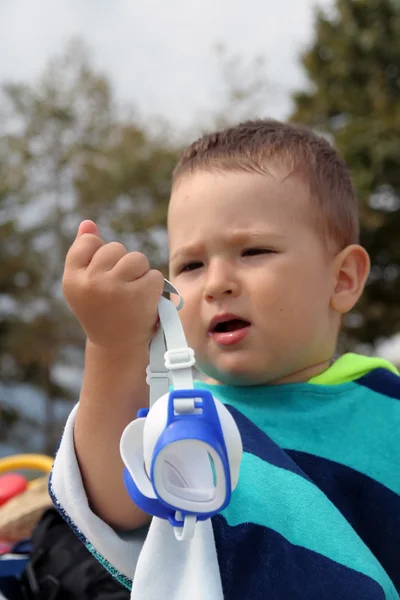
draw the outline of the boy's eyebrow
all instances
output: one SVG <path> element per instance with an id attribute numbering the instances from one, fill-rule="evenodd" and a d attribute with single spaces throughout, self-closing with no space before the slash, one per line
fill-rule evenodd
<path id="1" fill-rule="evenodd" d="M 287 236 L 280 233 L 267 231 L 236 231 L 225 236 L 225 240 L 227 244 L 237 245 L 245 242 L 260 243 L 267 245 L 272 242 L 287 239 Z M 201 251 L 202 242 L 180 247 L 169 259 L 170 262 L 177 260 L 181 256 L 193 255 Z"/>
<path id="2" fill-rule="evenodd" d="M 201 245 L 199 244 L 192 244 L 194 245 L 190 245 L 179 248 L 173 255 L 169 257 L 169 262 L 175 261 L 181 257 L 186 257 L 184 256 L 195 254 L 201 251 Z"/>

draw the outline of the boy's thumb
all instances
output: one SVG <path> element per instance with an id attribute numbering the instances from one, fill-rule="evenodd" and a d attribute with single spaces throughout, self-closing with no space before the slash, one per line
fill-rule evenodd
<path id="1" fill-rule="evenodd" d="M 79 226 L 77 234 L 77 238 L 84 234 L 88 233 L 100 237 L 100 234 L 97 226 L 93 221 L 89 220 L 84 220 Z"/>

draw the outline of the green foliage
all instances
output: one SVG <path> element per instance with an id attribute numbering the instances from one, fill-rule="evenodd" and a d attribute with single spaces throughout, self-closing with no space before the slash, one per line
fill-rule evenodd
<path id="1" fill-rule="evenodd" d="M 372 272 L 363 299 L 347 324 L 348 339 L 373 345 L 382 337 L 390 336 L 400 330 L 400 72 L 400 4 L 391 0 L 337 0 L 334 13 L 317 12 L 315 24 L 315 38 L 311 48 L 303 55 L 302 61 L 309 80 L 309 90 L 294 94 L 295 108 L 292 120 L 306 124 L 332 135 L 335 145 L 350 167 L 360 201 L 362 242 L 369 252 L 372 260 Z"/>
<path id="2" fill-rule="evenodd" d="M 45 433 L 45 451 L 53 451 L 61 430 L 54 422 L 53 400 L 72 400 L 72 386 L 61 382 L 57 374 L 60 365 L 74 369 L 81 368 L 84 337 L 64 302 L 60 290 L 60 280 L 66 253 L 83 218 L 95 219 L 105 238 L 122 240 L 131 249 L 145 250 L 155 266 L 166 268 L 165 224 L 170 176 L 178 154 L 165 138 L 153 135 L 133 120 L 121 117 L 107 80 L 92 69 L 84 46 L 75 40 L 69 45 L 66 54 L 53 60 L 35 86 L 5 84 L 2 90 L 0 124 L 0 254 L 2 265 L 0 276 L 0 292 L 4 307 L 0 314 L 0 376 L 3 384 L 19 382 L 29 384 L 41 392 L 45 400 L 43 429 Z M 14 421 L 9 421 L 7 429 L 11 435 Z M 7 395 L 7 384 L 1 391 Z"/>

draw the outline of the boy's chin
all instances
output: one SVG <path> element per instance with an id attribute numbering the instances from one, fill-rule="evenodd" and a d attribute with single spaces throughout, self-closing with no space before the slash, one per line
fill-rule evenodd
<path id="1" fill-rule="evenodd" d="M 256 373 L 248 371 L 242 371 L 231 369 L 224 369 L 218 368 L 214 365 L 200 365 L 196 362 L 196 367 L 201 375 L 200 379 L 210 384 L 218 385 L 243 386 L 262 385 L 268 383 L 266 380 L 265 373 Z"/>

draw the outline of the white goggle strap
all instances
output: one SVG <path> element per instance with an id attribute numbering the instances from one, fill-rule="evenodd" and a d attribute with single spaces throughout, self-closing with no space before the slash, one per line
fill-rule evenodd
<path id="1" fill-rule="evenodd" d="M 167 368 L 166 370 L 164 356 L 165 352 L 165 344 L 163 328 L 160 323 L 156 332 L 152 339 L 150 346 L 150 353 L 149 364 L 146 370 L 146 381 L 150 389 L 150 397 L 149 406 L 152 407 L 157 400 L 168 392 L 171 381 L 170 373 Z"/>
<path id="2" fill-rule="evenodd" d="M 170 300 L 160 297 L 158 308 L 160 323 L 150 345 L 150 362 L 147 372 L 147 382 L 150 387 L 150 407 L 162 396 L 168 393 L 171 382 L 174 389 L 193 389 L 193 383 L 192 367 L 195 363 L 194 351 L 188 347 L 181 322 L 177 311 L 182 307 L 183 303 L 178 291 L 169 281 L 165 280 L 164 292 L 177 294 L 180 300 L 177 308 Z"/>

